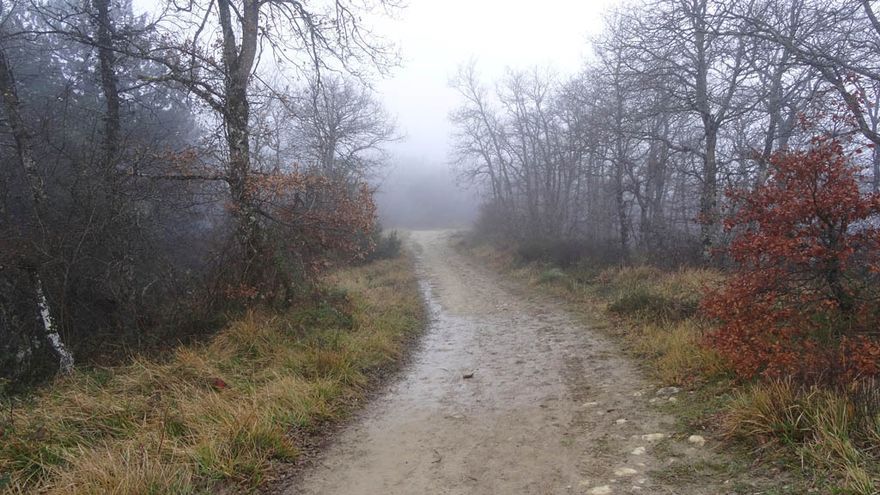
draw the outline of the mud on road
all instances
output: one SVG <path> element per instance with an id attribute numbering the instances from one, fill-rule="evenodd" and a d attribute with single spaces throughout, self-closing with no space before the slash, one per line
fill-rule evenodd
<path id="1" fill-rule="evenodd" d="M 693 463 L 724 463 L 707 445 L 671 437 L 675 420 L 661 412 L 656 402 L 669 399 L 643 380 L 635 368 L 602 333 L 579 322 L 551 302 L 516 287 L 451 248 L 449 232 L 413 232 L 409 242 L 416 253 L 424 294 L 433 316 L 419 349 L 399 380 L 370 404 L 284 493 L 291 494 L 615 494 L 638 493 L 712 494 L 725 493 L 725 480 L 684 480 L 669 473 L 686 472 Z"/>

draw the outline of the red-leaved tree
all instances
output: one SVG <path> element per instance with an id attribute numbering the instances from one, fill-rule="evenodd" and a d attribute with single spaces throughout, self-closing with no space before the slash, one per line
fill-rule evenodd
<path id="1" fill-rule="evenodd" d="M 779 151 L 771 159 L 771 176 L 765 184 L 751 191 L 736 190 L 727 193 L 738 207 L 738 212 L 727 220 L 725 227 L 736 234 L 728 252 L 739 266 L 724 288 L 708 297 L 703 303 L 707 314 L 722 324 L 710 337 L 710 343 L 728 360 L 740 377 L 748 378 L 761 374 L 767 376 L 791 376 L 807 381 L 843 382 L 877 374 L 880 369 L 880 314 L 877 285 L 880 238 L 880 197 L 860 191 L 857 173 L 839 140 L 817 137 L 807 151 Z"/>

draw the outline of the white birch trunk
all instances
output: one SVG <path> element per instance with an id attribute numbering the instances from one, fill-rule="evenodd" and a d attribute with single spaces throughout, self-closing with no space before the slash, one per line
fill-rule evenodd
<path id="1" fill-rule="evenodd" d="M 41 279 L 38 274 L 34 274 L 34 285 L 36 293 L 38 307 L 46 338 L 55 353 L 58 357 L 60 372 L 65 375 L 70 374 L 73 370 L 74 361 L 73 356 L 67 349 L 63 342 L 52 317 L 48 301 L 43 290 Z"/>

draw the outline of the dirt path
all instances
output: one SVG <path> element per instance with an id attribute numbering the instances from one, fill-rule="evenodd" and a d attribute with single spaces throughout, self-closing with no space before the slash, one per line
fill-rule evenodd
<path id="1" fill-rule="evenodd" d="M 424 290 L 434 318 L 421 347 L 404 376 L 360 415 L 286 494 L 613 494 L 634 493 L 719 494 L 723 478 L 708 486 L 703 479 L 683 482 L 674 472 L 687 472 L 694 462 L 706 463 L 715 458 L 708 447 L 669 438 L 673 420 L 657 410 L 657 401 L 669 399 L 644 382 L 611 342 L 547 302 L 535 300 L 453 250 L 444 232 L 415 232 L 410 239 L 417 254 Z"/>

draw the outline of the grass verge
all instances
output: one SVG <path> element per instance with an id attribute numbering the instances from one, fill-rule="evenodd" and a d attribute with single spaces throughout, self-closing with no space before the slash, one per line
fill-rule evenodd
<path id="1" fill-rule="evenodd" d="M 337 272 L 325 278 L 320 296 L 282 315 L 253 311 L 228 326 L 203 345 L 179 347 L 164 361 L 138 359 L 124 366 L 78 371 L 23 400 L 6 402 L 0 415 L 0 493 L 124 494 L 203 493 L 231 484 L 242 490 L 256 489 L 275 462 L 294 460 L 299 454 L 297 439 L 327 422 L 343 418 L 366 392 L 373 376 L 399 359 L 409 339 L 424 326 L 424 311 L 411 260 L 399 257 Z"/>
<path id="2" fill-rule="evenodd" d="M 658 386 L 678 386 L 688 389 L 688 399 L 663 405 L 680 420 L 681 434 L 685 436 L 694 430 L 709 429 L 747 464 L 758 453 L 769 472 L 781 468 L 792 474 L 778 493 L 805 493 L 877 495 L 880 491 L 880 390 L 876 383 L 862 384 L 849 391 L 799 387 L 789 382 L 736 383 L 724 360 L 704 344 L 704 335 L 713 327 L 699 315 L 699 303 L 706 291 L 723 283 L 724 275 L 716 270 L 694 269 L 666 271 L 646 266 L 615 267 L 605 268 L 581 264 L 562 267 L 536 261 L 524 262 L 510 245 L 504 249 L 464 237 L 459 247 L 493 268 L 565 302 L 574 313 L 586 315 L 592 321 L 597 313 L 615 323 L 605 327 L 637 361 Z"/>

